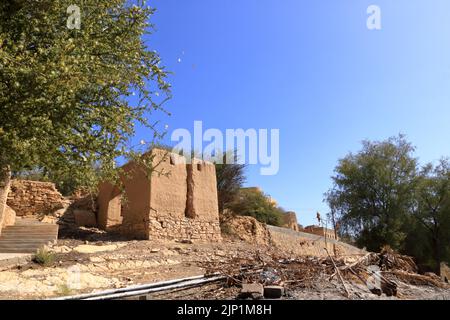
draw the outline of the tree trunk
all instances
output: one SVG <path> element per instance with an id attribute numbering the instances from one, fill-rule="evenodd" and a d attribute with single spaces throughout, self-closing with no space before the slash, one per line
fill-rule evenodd
<path id="1" fill-rule="evenodd" d="M 9 167 L 3 167 L 5 168 L 0 168 L 0 235 L 5 212 L 7 200 L 10 188 L 11 178 L 11 172 Z"/>
<path id="2" fill-rule="evenodd" d="M 433 241 L 432 239 L 433 249 L 433 254 L 436 265 L 434 270 L 436 274 L 440 275 L 440 269 L 441 259 L 440 246 L 439 235 L 433 235 Z"/>

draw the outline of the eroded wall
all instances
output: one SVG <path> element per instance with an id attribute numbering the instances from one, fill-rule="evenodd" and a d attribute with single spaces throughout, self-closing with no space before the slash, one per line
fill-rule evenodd
<path id="1" fill-rule="evenodd" d="M 283 216 L 283 227 L 291 229 L 296 231 L 300 231 L 299 228 L 299 226 L 297 220 L 296 213 L 294 212 L 285 212 Z"/>
<path id="2" fill-rule="evenodd" d="M 192 165 L 187 164 L 184 157 L 159 149 L 153 149 L 150 154 L 155 169 L 150 175 L 134 163 L 130 163 L 124 166 L 125 175 L 122 179 L 125 191 L 122 198 L 118 197 L 113 186 L 106 184 L 100 188 L 99 201 L 99 222 L 102 228 L 108 227 L 113 217 L 120 215 L 123 219 L 120 226 L 120 231 L 130 237 L 148 239 L 182 239 L 217 241 L 221 240 L 219 221 L 215 166 L 196 159 Z"/>
<path id="3" fill-rule="evenodd" d="M 11 187 L 8 196 L 7 204 L 15 211 L 17 216 L 26 216 L 44 214 L 48 213 L 64 206 L 64 198 L 56 188 L 54 183 L 26 180 L 11 180 Z"/>
<path id="4" fill-rule="evenodd" d="M 184 157 L 161 150 L 154 150 L 155 160 L 159 164 L 151 179 L 151 206 L 149 226 L 149 232 L 150 238 L 181 239 L 221 241 L 219 221 L 215 167 L 211 164 L 194 159 L 192 164 L 187 164 Z M 159 173 L 168 173 L 168 175 Z"/>
<path id="5" fill-rule="evenodd" d="M 311 225 L 313 226 L 309 226 L 305 227 L 303 231 L 307 233 L 313 234 L 321 236 L 325 236 L 329 239 L 333 239 L 338 240 L 340 239 L 336 239 L 336 235 L 334 230 L 333 229 L 329 229 L 322 227 Z"/>
<path id="6" fill-rule="evenodd" d="M 118 188 L 108 182 L 100 183 L 97 199 L 98 208 L 97 215 L 97 222 L 99 227 L 103 229 L 108 229 L 122 224 L 122 218 L 121 207 L 122 203 L 121 198 L 122 197 L 121 192 Z"/>
<path id="7" fill-rule="evenodd" d="M 325 240 L 323 236 L 314 235 L 302 232 L 297 232 L 289 229 L 271 226 L 267 226 L 269 231 L 270 231 L 272 244 L 279 249 L 294 255 L 309 256 L 314 256 L 323 257 L 328 255 L 324 248 L 326 247 L 330 255 L 336 254 L 340 256 L 360 254 L 364 254 L 364 251 L 355 247 L 335 240 L 329 239 Z"/>
<path id="8" fill-rule="evenodd" d="M 151 186 L 148 174 L 145 170 L 133 163 L 130 163 L 124 166 L 125 176 L 122 180 L 123 180 L 125 192 L 122 196 L 121 208 L 123 220 L 121 229 L 122 233 L 132 238 L 141 239 L 149 239 L 149 228 L 150 202 Z"/>

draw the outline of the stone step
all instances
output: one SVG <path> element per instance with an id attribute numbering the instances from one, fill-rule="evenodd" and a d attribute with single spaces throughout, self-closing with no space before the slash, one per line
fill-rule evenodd
<path id="1" fill-rule="evenodd" d="M 2 230 L 1 234 L 8 233 L 22 234 L 27 233 L 27 234 L 34 233 L 41 233 L 52 234 L 56 234 L 58 230 L 54 229 L 50 230 L 37 230 L 33 229 L 27 230 L 13 230 L 5 228 L 5 229 Z"/>
<path id="2" fill-rule="evenodd" d="M 13 233 L 15 234 L 3 234 L 0 236 L 0 240 L 3 239 L 31 239 L 36 238 L 53 239 L 57 239 L 57 234 L 41 233 L 43 234 L 19 234 Z"/>
<path id="3" fill-rule="evenodd" d="M 38 248 L 49 244 L 49 242 L 47 241 L 38 241 L 40 242 L 24 243 L 4 243 L 0 244 L 0 250 L 5 249 L 17 249 L 34 248 Z"/>
<path id="4" fill-rule="evenodd" d="M 35 225 L 14 225 L 6 227 L 6 228 L 15 229 L 52 229 L 57 228 L 57 225 L 55 224 L 37 224 Z"/>
<path id="5" fill-rule="evenodd" d="M 57 240 L 58 232 L 58 225 L 45 224 L 34 221 L 31 223 L 24 224 L 24 219 L 17 225 L 9 226 L 4 228 L 0 236 L 0 253 L 34 253 L 41 247 L 53 243 Z"/>
<path id="6" fill-rule="evenodd" d="M 42 237 L 45 238 L 52 237 L 50 238 L 55 238 L 57 237 L 57 233 L 51 232 L 53 233 L 2 233 L 0 237 L 0 239 L 5 239 L 16 238 L 20 239 L 21 238 L 38 238 Z"/>
<path id="7" fill-rule="evenodd" d="M 1 234 L 6 233 L 19 233 L 17 234 L 26 233 L 57 233 L 58 229 L 54 228 L 50 229 L 9 229 L 9 227 L 7 227 L 2 230 Z"/>
<path id="8" fill-rule="evenodd" d="M 40 247 L 31 247 L 27 248 L 4 248 L 0 249 L 0 252 L 3 253 L 36 253 L 37 251 Z"/>

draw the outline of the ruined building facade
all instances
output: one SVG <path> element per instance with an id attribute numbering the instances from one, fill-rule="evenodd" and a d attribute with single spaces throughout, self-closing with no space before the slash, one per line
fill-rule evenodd
<path id="1" fill-rule="evenodd" d="M 296 213 L 292 211 L 290 211 L 283 214 L 283 227 L 291 229 L 297 231 L 301 231 L 300 228 L 300 227 L 297 221 Z"/>
<path id="2" fill-rule="evenodd" d="M 100 228 L 107 229 L 117 229 L 125 235 L 138 239 L 167 239 L 215 241 L 221 241 L 219 221 L 217 189 L 215 168 L 214 164 L 193 158 L 192 164 L 187 164 L 186 159 L 182 156 L 159 149 L 153 149 L 150 154 L 156 169 L 149 177 L 145 170 L 133 161 L 123 167 L 125 173 L 122 178 L 123 193 L 119 188 L 108 183 L 101 184 L 98 197 L 98 204 L 97 221 Z M 163 172 L 169 175 L 159 174 Z"/>
<path id="3" fill-rule="evenodd" d="M 326 237 L 326 238 L 335 240 L 339 240 L 336 236 L 335 231 L 332 229 L 330 229 L 314 225 L 309 226 L 305 227 L 303 231 L 307 233 L 313 234 Z"/>

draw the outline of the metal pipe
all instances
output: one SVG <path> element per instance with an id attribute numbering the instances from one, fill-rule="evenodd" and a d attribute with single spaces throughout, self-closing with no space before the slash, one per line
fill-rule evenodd
<path id="1" fill-rule="evenodd" d="M 191 286 L 195 286 L 206 283 L 213 282 L 226 279 L 226 276 L 218 276 L 216 277 L 185 281 L 162 287 L 143 289 L 144 290 L 130 291 L 100 296 L 92 297 L 84 300 L 104 300 L 124 298 L 128 297 L 141 295 L 150 293 L 154 292 L 170 290 L 174 289 L 183 288 Z"/>

